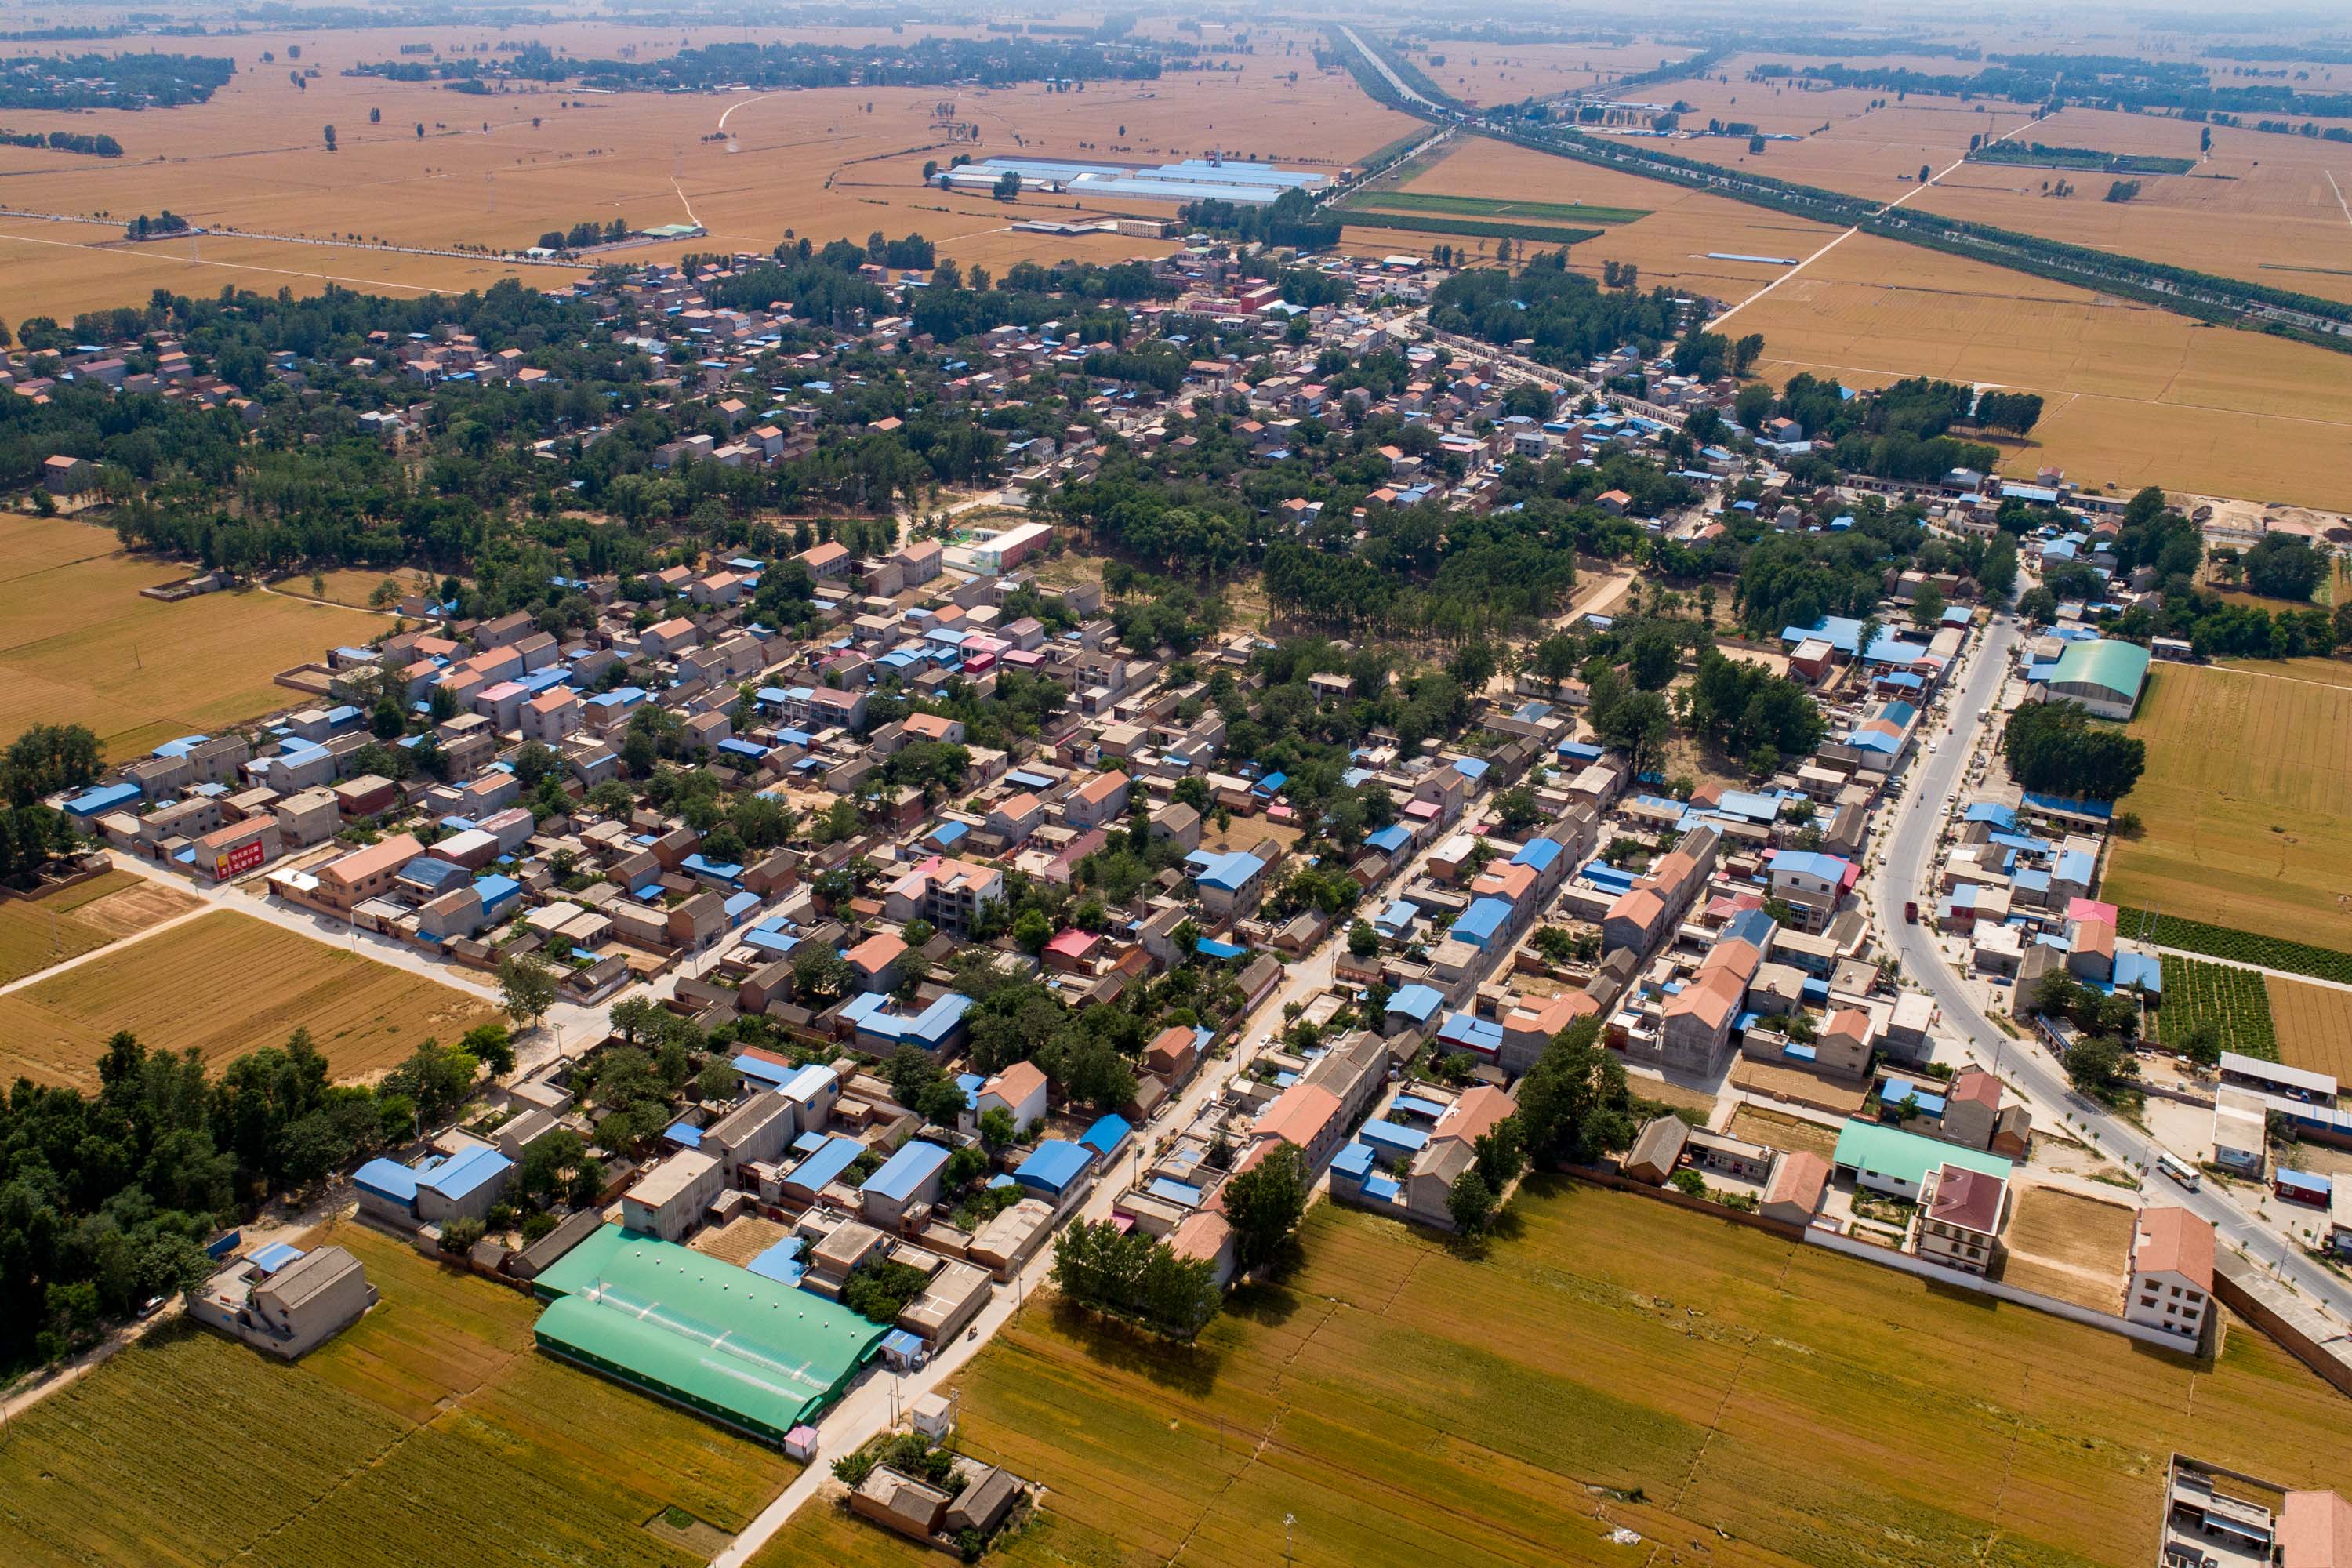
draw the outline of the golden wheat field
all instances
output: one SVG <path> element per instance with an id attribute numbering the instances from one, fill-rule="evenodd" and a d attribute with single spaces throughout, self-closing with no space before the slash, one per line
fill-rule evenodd
<path id="1" fill-rule="evenodd" d="M 0 516 L 0 590 L 8 608 L 0 616 L 0 742 L 36 722 L 80 722 L 95 731 L 113 762 L 131 760 L 166 739 L 249 721 L 299 700 L 301 694 L 272 682 L 273 673 L 320 658 L 331 646 L 370 638 L 390 624 L 373 615 L 254 590 L 209 595 L 172 604 L 142 596 L 139 589 L 184 576 L 183 570 L 124 554 L 111 531 L 78 521 Z"/>
<path id="2" fill-rule="evenodd" d="M 770 249 L 789 231 L 818 240 L 921 231 L 961 261 L 1123 258 L 1163 251 L 1156 241 L 1010 234 L 1014 219 L 1075 212 L 1041 195 L 1005 205 L 925 188 L 920 165 L 956 152 L 1159 160 L 1212 152 L 1336 168 L 1396 140 L 1415 123 L 1369 100 L 1342 70 L 1315 68 L 1312 33 L 1261 31 L 1248 57 L 1217 57 L 1233 68 L 1169 73 L 1154 82 L 1089 82 L 1085 91 L 845 89 L 728 94 L 599 94 L 515 84 L 487 97 L 339 73 L 354 64 L 393 58 L 413 30 L 244 35 L 158 45 L 236 56 L 240 73 L 207 104 L 168 110 L 9 113 L 8 129 L 114 133 L 127 151 L 114 163 L 0 146 L 0 201 L 17 212 L 100 218 L 87 223 L 0 216 L 0 253 L 10 315 L 54 314 L 143 299 L 154 287 L 209 294 L 226 285 L 313 291 L 330 282 L 414 290 L 478 287 L 509 274 L 551 286 L 584 275 L 585 268 L 366 249 L 352 240 L 429 248 L 529 247 L 546 230 L 622 216 L 634 226 L 698 221 L 708 237 L 627 251 L 630 258 L 671 259 L 687 250 Z M 576 26 L 551 32 L 545 40 L 591 58 L 635 47 L 640 56 L 743 36 Z M 168 207 L 199 224 L 242 231 L 131 246 L 119 237 L 125 219 Z M 295 87 L 283 55 L 297 41 L 322 74 Z M 432 41 L 448 49 L 488 41 L 494 33 L 432 28 Z M 858 42 L 871 38 L 752 30 L 752 38 Z M 950 121 L 978 126 L 980 141 L 950 142 Z"/>
<path id="3" fill-rule="evenodd" d="M 2266 665 L 2242 669 L 2169 665 L 2155 667 L 2130 731 L 2147 744 L 2147 767 L 2137 786 L 2121 804 L 2146 825 L 2142 837 L 2116 840 L 2102 895 L 2116 902 L 2245 931 L 2281 935 L 2321 947 L 2352 950 L 2352 688 L 2293 678 Z"/>
<path id="4" fill-rule="evenodd" d="M 1690 52 L 1653 43 L 1497 44 L 1475 39 L 1433 38 L 1402 48 L 1405 58 L 1454 99 L 1476 106 L 1496 105 L 1580 90 L 1624 74 L 1651 69 Z"/>
<path id="5" fill-rule="evenodd" d="M 404 1059 L 428 1036 L 450 1043 L 499 1011 L 487 1001 L 289 929 L 222 910 L 157 932 L 0 997 L 0 1081 L 24 1075 L 43 1082 L 95 1087 L 97 1063 L 112 1034 L 128 1029 L 153 1050 L 195 1049 L 214 1066 L 266 1046 L 281 1046 L 297 1028 L 307 1029 L 340 1079 L 367 1079 Z"/>
<path id="6" fill-rule="evenodd" d="M 291 1365 L 184 1322 L 163 1326 L 89 1375 L 16 1417 L 0 1452 L 0 1559 L 17 1568 L 206 1568 L 226 1563 L 299 1568 L 393 1562 L 425 1568 L 520 1568 L 562 1563 L 625 1568 L 690 1568 L 709 1554 L 650 1528 L 672 1508 L 716 1531 L 740 1531 L 798 1468 L 758 1444 L 532 1350 L 531 1328 L 540 1306 L 527 1295 L 425 1258 L 382 1232 L 344 1222 L 301 1237 L 304 1246 L 340 1245 L 358 1257 L 381 1300 L 362 1320 Z"/>
<path id="7" fill-rule="evenodd" d="M 1802 258 L 1833 238 L 1838 231 L 1804 219 L 1484 138 L 1458 137 L 1407 174 L 1400 188 L 1416 195 L 1475 196 L 1643 210 L 1649 215 L 1629 223 L 1610 225 L 1601 237 L 1573 247 L 1570 263 L 1580 271 L 1598 276 L 1606 261 L 1633 262 L 1644 279 L 1727 300 L 1745 299 L 1786 269 L 1768 264 L 1709 259 L 1709 254 Z M 1362 255 L 1425 250 L 1449 237 L 1424 232 L 1356 230 L 1351 226 L 1344 243 Z M 1452 241 L 1477 254 L 1491 254 L 1494 242 L 1462 237 Z"/>
<path id="8" fill-rule="evenodd" d="M 2289 1066 L 2330 1074 L 2341 1084 L 2352 1082 L 2352 992 L 2266 974 L 2264 982 L 2280 1060 Z"/>
<path id="9" fill-rule="evenodd" d="M 1643 1199 L 1538 1177 L 1525 1190 L 1505 1235 L 1474 1260 L 1397 1223 L 1325 1203 L 1310 1212 L 1300 1237 L 1304 1263 L 1284 1285 L 1240 1292 L 1194 1349 L 1157 1347 L 1042 1300 L 1017 1318 L 961 1377 L 960 1444 L 1046 1487 L 1041 1517 L 1001 1550 L 1005 1563 L 1270 1564 L 1288 1548 L 1298 1563 L 1321 1565 L 1625 1563 L 1882 1565 L 2127 1563 L 2141 1561 L 2161 1512 L 2167 1460 L 2177 1447 L 2296 1487 L 2352 1482 L 2339 1426 L 2342 1397 L 2241 1323 L 2231 1322 L 2218 1361 L 2200 1363 L 2011 1305 L 1969 1300 L 1806 1246 Z M 835 1509 L 809 1508 L 756 1561 L 763 1568 L 814 1563 L 913 1563 L 929 1556 Z"/>
<path id="10" fill-rule="evenodd" d="M 2144 484 L 2323 507 L 2352 506 L 2352 357 L 2189 318 L 1863 234 L 1845 240 L 1733 318 L 1739 330 L 1765 335 L 1764 373 L 1780 380 L 1801 370 L 1865 388 L 1916 374 L 2039 392 L 2046 409 L 2030 441 L 2005 449 L 2002 470 L 2025 474 L 2053 465 L 2084 488 L 2130 491 Z"/>

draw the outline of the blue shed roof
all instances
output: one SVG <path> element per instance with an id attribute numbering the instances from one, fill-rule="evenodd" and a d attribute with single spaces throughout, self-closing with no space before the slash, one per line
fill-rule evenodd
<path id="1" fill-rule="evenodd" d="M 866 1180 L 860 1191 L 877 1194 L 888 1200 L 904 1202 L 911 1197 L 917 1189 L 939 1172 L 948 1160 L 948 1151 L 936 1144 L 916 1140 L 903 1146 Z"/>
<path id="2" fill-rule="evenodd" d="M 1091 1152 L 1077 1143 L 1057 1139 L 1041 1142 L 1013 1173 L 1018 1184 L 1058 1195 L 1088 1169 L 1093 1158 Z"/>

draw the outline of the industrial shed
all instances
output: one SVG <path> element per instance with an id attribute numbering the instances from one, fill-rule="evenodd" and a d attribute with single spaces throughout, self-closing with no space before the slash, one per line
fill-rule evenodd
<path id="1" fill-rule="evenodd" d="M 886 1329 L 837 1304 L 685 1247 L 607 1225 L 533 1280 L 535 1291 L 550 1303 L 534 1328 L 539 1348 L 780 1447 L 794 1426 L 815 1420 L 875 1355 Z"/>

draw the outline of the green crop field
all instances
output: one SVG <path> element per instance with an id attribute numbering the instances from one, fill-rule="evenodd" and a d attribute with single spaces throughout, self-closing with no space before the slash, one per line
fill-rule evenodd
<path id="1" fill-rule="evenodd" d="M 2264 975 L 2252 970 L 2167 954 L 2162 955 L 2163 1000 L 2158 1014 L 2161 1041 L 2176 1047 L 2185 1044 L 2190 1030 L 2202 1022 L 2214 1025 L 2222 1049 L 2273 1061 L 2281 1059 Z"/>
<path id="2" fill-rule="evenodd" d="M 1327 1204 L 1314 1209 L 1302 1234 L 1306 1264 L 1286 1286 L 1245 1291 L 1191 1351 L 1150 1345 L 1042 1300 L 977 1359 L 961 1380 L 961 1446 L 1047 1487 L 1041 1517 L 990 1558 L 1018 1565 L 1169 1563 L 1257 1568 L 1284 1561 L 1286 1513 L 1300 1565 L 1822 1564 L 1836 1568 L 2142 1563 L 2155 1535 L 2168 1458 L 2176 1448 L 2294 1486 L 2352 1486 L 2343 1397 L 2239 1323 L 2210 1366 L 1637 1196 L 1535 1179 L 1486 1258 L 1468 1261 L 1402 1225 Z M 812 1507 L 760 1557 L 760 1568 L 813 1563 L 914 1564 L 937 1560 L 831 1508 Z"/>
<path id="3" fill-rule="evenodd" d="M 2116 839 L 2102 895 L 2120 904 L 2250 933 L 2273 933 L 2324 949 L 2352 952 L 2352 689 L 2287 673 L 2162 664 L 2154 667 L 2130 732 L 2147 742 L 2147 769 L 2134 792 L 2118 804 L 2145 825 L 2141 837 Z"/>
<path id="4" fill-rule="evenodd" d="M 1481 238 L 1509 239 L 1517 242 L 1569 247 L 1602 237 L 1603 229 L 1499 222 L 1495 220 L 1426 215 L 1349 210 L 1341 214 L 1348 229 L 1373 229 Z"/>
<path id="5" fill-rule="evenodd" d="M 427 1260 L 375 1232 L 347 1224 L 325 1237 L 359 1255 L 383 1300 L 362 1321 L 291 1366 L 193 1326 L 168 1326 L 16 1417 L 0 1448 L 0 1561 L 15 1568 L 166 1568 L 227 1563 L 315 1568 L 394 1562 L 411 1565 L 583 1564 L 654 1568 L 699 1561 L 642 1527 L 673 1504 L 724 1531 L 739 1530 L 796 1471 L 781 1455 L 534 1352 L 530 1331 L 540 1309 L 530 1297 Z"/>
<path id="6" fill-rule="evenodd" d="M 1435 213 L 1475 217 L 1517 218 L 1571 223 L 1627 224 L 1650 216 L 1651 210 L 1428 193 L 1394 189 L 1376 189 L 1349 197 L 1339 205 L 1347 211 L 1374 209 Z"/>

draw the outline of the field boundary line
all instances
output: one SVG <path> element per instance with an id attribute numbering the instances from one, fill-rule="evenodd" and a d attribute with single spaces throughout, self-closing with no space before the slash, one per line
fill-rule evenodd
<path id="1" fill-rule="evenodd" d="M 1224 1484 L 1205 1500 L 1166 1562 L 1171 1567 L 1181 1558 L 1211 1512 L 1256 1463 L 1275 1439 L 1276 1434 L 1292 1406 L 1279 1393 L 1282 1381 L 1305 1350 L 1347 1304 L 1336 1298 L 1326 1298 L 1327 1315 L 1310 1330 L 1301 1335 L 1290 1353 L 1276 1371 L 1269 1391 L 1274 1396 L 1274 1405 L 1265 1426 L 1245 1459 L 1226 1477 Z"/>
<path id="2" fill-rule="evenodd" d="M 2352 203 L 2347 203 L 2344 193 L 2331 171 L 2323 169 L 2323 173 L 2328 180 L 2339 204 L 2339 207 L 2344 210 L 2347 223 L 2352 223 Z"/>
<path id="3" fill-rule="evenodd" d="M 1701 1441 L 1682 1480 L 1677 1485 L 1673 1500 L 1666 1505 L 1668 1511 L 1682 1519 L 1681 1509 L 1688 1490 L 1695 1480 L 1716 1436 L 1719 1434 L 1722 1418 L 1747 1370 L 1758 1342 L 1767 1336 L 1759 1330 L 1749 1328 L 1744 1331 L 1739 1360 L 1728 1377 Z M 1788 1289 L 1786 1281 L 1801 1244 L 1790 1243 L 1772 1288 L 1783 1293 Z"/>
<path id="4" fill-rule="evenodd" d="M 1711 331 L 1765 297 L 1860 231 L 1859 224 L 1849 227 L 1752 295 L 1732 305 L 1706 324 Z M 1881 216 L 1909 202 L 1912 198 L 1969 162 L 1965 154 L 1946 168 L 1898 197 L 1877 208 L 1873 216 Z M 1992 140 L 1997 143 L 2042 122 L 2043 116 L 2029 121 Z"/>

